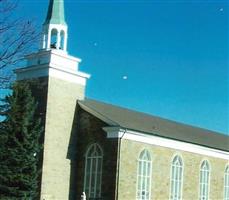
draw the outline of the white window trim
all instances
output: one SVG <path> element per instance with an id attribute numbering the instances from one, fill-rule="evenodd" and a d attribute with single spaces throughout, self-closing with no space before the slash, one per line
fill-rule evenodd
<path id="1" fill-rule="evenodd" d="M 144 161 L 139 158 L 141 157 L 140 156 L 143 151 L 147 151 L 149 153 L 150 157 L 150 161 L 146 161 L 150 163 L 150 166 L 149 179 L 150 177 L 149 182 L 149 200 L 151 200 L 151 191 L 152 187 L 151 189 L 152 174 L 152 157 L 150 151 L 146 149 L 143 149 L 138 156 L 137 163 L 137 175 L 136 190 L 136 200 L 140 200 L 138 198 L 138 188 L 139 176 L 138 171 L 139 173 L 139 161 L 141 161 L 139 160 Z"/>
<path id="2" fill-rule="evenodd" d="M 99 199 L 101 196 L 101 192 L 102 182 L 103 164 L 103 151 L 101 147 L 98 143 L 94 143 L 90 145 L 90 147 L 89 145 L 85 154 L 85 159 L 84 174 L 84 193 L 86 189 L 86 174 L 88 161 L 87 157 L 88 159 L 88 154 L 92 147 L 93 148 L 95 146 L 96 146 L 100 149 L 101 153 L 101 174 L 99 178 L 100 178 L 100 184 L 99 189 L 100 193 L 99 194 Z M 95 186 L 97 183 L 97 179 L 95 182 Z M 96 186 L 95 188 L 97 188 Z M 89 196 L 88 197 L 89 199 Z"/>
<path id="3" fill-rule="evenodd" d="M 224 172 L 224 198 L 222 199 L 227 200 L 229 200 L 229 163 L 227 164 L 226 165 Z M 226 179 L 228 179 L 227 186 L 226 183 Z"/>
<path id="4" fill-rule="evenodd" d="M 180 157 L 182 163 L 182 167 L 181 182 L 181 186 L 180 190 L 181 194 L 180 193 L 181 198 L 179 199 L 182 199 L 183 195 L 183 187 L 184 173 L 184 169 L 185 163 L 184 165 L 184 160 L 181 154 L 177 153 L 175 154 L 174 154 L 170 162 L 170 166 L 171 164 L 170 169 L 170 188 L 169 199 L 172 200 L 171 196 L 172 192 L 172 181 L 173 175 L 172 177 L 173 173 L 173 162 L 174 160 L 177 156 Z"/>
<path id="5" fill-rule="evenodd" d="M 199 171 L 199 194 L 198 199 L 201 200 L 202 200 L 201 197 L 201 181 L 200 183 L 201 179 L 201 174 L 202 164 L 206 161 L 209 167 L 209 168 L 208 172 L 209 170 L 208 185 L 208 196 L 207 200 L 208 200 L 212 199 L 210 197 L 210 192 L 211 184 L 210 186 L 211 180 L 211 167 L 210 163 L 208 159 L 204 159 L 200 162 Z"/>

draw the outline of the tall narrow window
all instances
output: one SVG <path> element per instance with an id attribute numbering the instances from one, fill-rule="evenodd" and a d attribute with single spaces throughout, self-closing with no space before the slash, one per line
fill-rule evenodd
<path id="1" fill-rule="evenodd" d="M 229 166 L 228 164 L 225 171 L 224 180 L 224 200 L 229 200 Z"/>
<path id="2" fill-rule="evenodd" d="M 183 164 L 182 159 L 179 155 L 175 156 L 172 162 L 171 171 L 171 181 L 170 196 L 170 200 L 178 200 L 182 199 L 182 193 L 183 175 Z"/>
<path id="3" fill-rule="evenodd" d="M 97 199 L 101 197 L 101 187 L 102 171 L 103 153 L 101 148 L 98 144 L 94 143 L 96 144 L 92 144 L 88 149 L 86 153 L 85 162 L 85 166 L 84 185 L 84 190 L 88 199 Z"/>
<path id="4" fill-rule="evenodd" d="M 150 188 L 151 182 L 151 167 L 152 169 L 151 162 L 151 158 L 150 154 L 147 150 L 143 150 L 140 155 L 138 160 L 138 164 L 137 181 L 137 200 L 150 200 L 150 192 L 151 186 Z"/>
<path id="5" fill-rule="evenodd" d="M 202 162 L 200 170 L 200 200 L 208 200 L 209 198 L 209 181 L 210 169 L 208 161 L 207 162 L 206 160 Z"/>

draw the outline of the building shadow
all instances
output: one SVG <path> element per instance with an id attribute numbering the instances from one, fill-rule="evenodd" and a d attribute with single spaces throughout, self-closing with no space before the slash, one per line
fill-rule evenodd
<path id="1" fill-rule="evenodd" d="M 71 160 L 70 161 L 70 169 L 69 186 L 69 200 L 75 200 L 76 198 L 76 170 L 77 146 L 77 132 L 79 129 L 79 107 L 77 101 L 76 104 L 74 116 L 69 142 L 69 144 L 67 154 L 67 159 Z"/>

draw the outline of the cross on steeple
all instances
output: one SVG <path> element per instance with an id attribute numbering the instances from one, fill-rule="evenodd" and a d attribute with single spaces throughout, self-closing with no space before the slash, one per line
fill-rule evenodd
<path id="1" fill-rule="evenodd" d="M 50 49 L 54 49 L 63 51 L 67 51 L 67 25 L 65 21 L 64 8 L 64 0 L 50 0 L 49 2 L 49 6 L 46 19 L 43 25 L 42 40 L 41 49 L 46 49 L 46 50 Z"/>

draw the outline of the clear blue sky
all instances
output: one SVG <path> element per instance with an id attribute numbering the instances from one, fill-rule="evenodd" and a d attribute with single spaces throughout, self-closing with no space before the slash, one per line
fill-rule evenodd
<path id="1" fill-rule="evenodd" d="M 69 29 L 68 51 L 72 55 L 82 58 L 83 62 L 80 66 L 80 70 L 91 74 L 92 76 L 88 83 L 86 93 L 88 98 L 92 98 L 170 119 L 189 124 L 229 134 L 229 62 L 228 17 L 229 1 L 214 0 L 140 0 L 136 1 L 126 0 L 121 1 L 115 0 L 110 1 L 82 0 L 65 0 L 65 14 Z M 33 2 L 26 0 L 21 0 L 19 14 L 34 19 L 39 26 L 45 21 L 48 4 L 48 0 L 33 0 Z M 124 75 L 128 79 L 123 79 Z"/>

